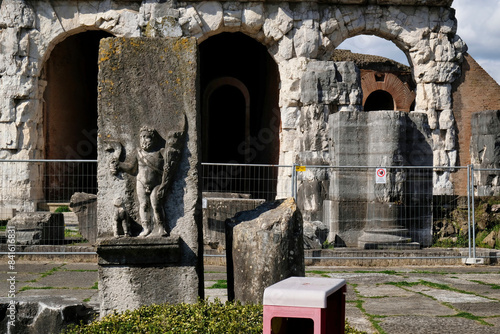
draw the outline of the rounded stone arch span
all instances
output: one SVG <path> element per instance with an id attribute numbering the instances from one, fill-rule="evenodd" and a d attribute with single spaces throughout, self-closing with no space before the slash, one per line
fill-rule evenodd
<path id="1" fill-rule="evenodd" d="M 213 93 L 218 89 L 224 86 L 232 86 L 239 90 L 243 96 L 245 103 L 244 119 L 245 117 L 244 132 L 245 141 L 248 148 L 250 136 L 250 92 L 244 83 L 236 78 L 227 76 L 214 79 L 207 86 L 203 94 L 202 100 L 203 110 L 207 111 L 203 115 L 202 119 L 203 129 L 202 131 L 204 135 L 203 142 L 204 140 L 205 145 L 210 146 L 210 140 L 208 135 L 208 131 L 210 126 L 210 118 L 209 116 L 211 112 L 210 107 L 210 99 Z"/>
<path id="2" fill-rule="evenodd" d="M 397 76 L 391 73 L 367 72 L 361 79 L 361 85 L 363 93 L 363 107 L 367 100 L 372 93 L 379 91 L 384 91 L 388 93 L 392 96 L 394 103 L 394 110 L 397 110 L 409 112 L 415 99 L 415 93 L 410 90 L 407 85 L 402 82 Z"/>
<path id="3" fill-rule="evenodd" d="M 403 40 L 400 35 L 392 35 L 386 32 L 381 31 L 377 30 L 370 30 L 369 32 L 361 29 L 356 30 L 358 31 L 349 31 L 349 35 L 342 39 L 337 44 L 336 42 L 335 49 L 345 41 L 349 39 L 354 37 L 363 35 L 376 37 L 392 43 L 404 54 L 408 62 L 409 66 L 413 68 L 413 63 L 412 59 L 410 55 L 410 50 L 411 46 Z"/>
<path id="4" fill-rule="evenodd" d="M 111 31 L 106 29 L 100 29 L 93 26 L 88 26 L 82 25 L 73 28 L 69 30 L 65 30 L 64 32 L 57 35 L 52 38 L 44 51 L 39 63 L 40 73 L 43 80 L 45 75 L 44 71 L 46 67 L 47 61 L 49 60 L 53 50 L 67 39 L 73 36 L 87 33 L 88 32 L 98 32 L 109 35 L 107 37 L 117 37 L 117 35 Z"/>

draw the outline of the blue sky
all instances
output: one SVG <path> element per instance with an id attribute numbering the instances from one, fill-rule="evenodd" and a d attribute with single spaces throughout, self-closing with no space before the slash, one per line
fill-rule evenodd
<path id="1" fill-rule="evenodd" d="M 452 7 L 456 9 L 456 15 L 458 22 L 458 27 L 457 34 L 464 40 L 468 47 L 468 53 L 500 84 L 500 0 L 454 0 Z M 347 40 L 338 47 L 342 49 L 349 49 L 354 52 L 378 55 L 393 59 L 402 63 L 408 64 L 405 55 L 391 42 L 372 36 L 361 35 Z"/>

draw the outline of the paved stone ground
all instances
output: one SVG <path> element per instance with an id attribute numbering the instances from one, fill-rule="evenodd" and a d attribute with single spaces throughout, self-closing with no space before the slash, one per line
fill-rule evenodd
<path id="1" fill-rule="evenodd" d="M 361 267 L 307 267 L 307 276 L 343 278 L 348 282 L 346 315 L 351 325 L 368 333 L 382 333 L 393 334 L 410 333 L 414 334 L 423 333 L 451 333 L 455 334 L 464 333 L 479 334 L 500 333 L 500 266 L 455 266 L 451 267 L 403 267 L 399 268 Z M 30 262 L 16 262 L 17 296 L 61 296 L 72 297 L 98 308 L 97 265 L 92 263 Z M 224 282 L 226 278 L 225 266 L 206 266 L 205 271 L 206 297 L 211 300 L 218 298 L 224 302 L 227 298 L 226 290 L 222 288 L 210 288 L 220 281 Z M 0 264 L 0 290 L 2 297 L 7 295 L 8 288 L 7 264 Z"/>

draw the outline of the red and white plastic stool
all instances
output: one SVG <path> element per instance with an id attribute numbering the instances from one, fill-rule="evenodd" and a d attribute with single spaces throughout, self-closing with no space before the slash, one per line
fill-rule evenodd
<path id="1" fill-rule="evenodd" d="M 266 288 L 264 292 L 263 301 L 263 334 L 280 334 L 292 332 L 287 327 L 292 327 L 297 333 L 297 321 L 294 325 L 293 319 L 311 319 L 313 323 L 313 334 L 319 334 L 344 333 L 345 325 L 345 301 L 346 283 L 344 279 L 337 279 L 310 277 L 291 277 Z M 287 322 L 292 318 L 292 323 L 287 326 Z"/>

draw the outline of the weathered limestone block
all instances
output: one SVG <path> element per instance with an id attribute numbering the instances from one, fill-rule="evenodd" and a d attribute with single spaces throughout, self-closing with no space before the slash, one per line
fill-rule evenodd
<path id="1" fill-rule="evenodd" d="M 241 26 L 242 20 L 242 9 L 243 5 L 240 3 L 227 2 L 223 4 L 224 12 L 224 17 L 223 19 L 225 28 L 226 27 L 237 27 Z"/>
<path id="2" fill-rule="evenodd" d="M 305 276 L 304 262 L 303 229 L 301 214 L 292 198 L 288 199 L 265 203 L 253 210 L 238 213 L 235 217 L 227 220 L 226 225 L 227 230 L 228 270 L 228 290 L 229 298 L 234 298 L 245 303 L 261 303 L 265 287 L 292 276 Z"/>
<path id="3" fill-rule="evenodd" d="M 16 242 L 21 245 L 56 244 L 61 244 L 64 240 L 64 218 L 62 213 L 36 212 L 21 212 L 8 222 L 8 226 L 14 227 L 16 234 Z"/>
<path id="4" fill-rule="evenodd" d="M 146 29 L 145 36 L 148 37 L 182 37 L 182 29 L 172 17 L 167 17 L 162 19 L 163 18 L 154 19 L 148 22 Z"/>
<path id="5" fill-rule="evenodd" d="M 318 23 L 312 19 L 308 19 L 300 22 L 302 23 L 295 29 L 294 34 L 294 46 L 295 54 L 299 57 L 308 57 L 312 59 L 316 58 L 318 54 L 321 40 L 319 34 Z"/>
<path id="6" fill-rule="evenodd" d="M 97 239 L 97 196 L 93 194 L 81 193 L 75 193 L 71 196 L 70 205 L 72 210 L 76 215 L 78 219 L 79 227 L 79 231 L 81 235 L 91 243 L 94 243 Z"/>
<path id="7" fill-rule="evenodd" d="M 277 41 L 281 39 L 285 35 L 293 28 L 293 12 L 289 8 L 287 3 L 282 6 L 268 6 L 268 10 L 270 14 L 268 15 L 262 28 L 265 36 L 271 40 Z"/>
<path id="8" fill-rule="evenodd" d="M 324 104 L 359 105 L 361 102 L 361 94 L 353 94 L 356 100 L 351 101 L 350 98 L 354 90 L 360 90 L 360 78 L 359 69 L 351 62 L 312 61 L 307 64 L 307 68 L 301 80 L 301 102 L 306 105 L 316 103 Z"/>
<path id="9" fill-rule="evenodd" d="M 17 149 L 18 147 L 18 131 L 16 126 L 15 123 L 0 123 L 0 149 Z"/>
<path id="10" fill-rule="evenodd" d="M 19 0 L 4 0 L 0 5 L 0 26 L 14 27 L 15 26 L 21 28 L 29 28 L 33 27 L 35 16 L 32 8 L 25 1 Z"/>
<path id="11" fill-rule="evenodd" d="M 278 46 L 278 55 L 282 58 L 287 60 L 293 58 L 294 54 L 294 42 L 292 37 L 293 33 L 287 33 L 289 34 L 283 36 L 283 38 L 279 41 Z"/>
<path id="12" fill-rule="evenodd" d="M 477 112 L 472 114 L 471 125 L 471 141 L 470 146 L 471 162 L 475 168 L 492 169 L 500 169 L 500 110 L 489 110 Z M 478 196 L 497 196 L 500 192 L 500 171 L 490 170 L 492 171 L 474 171 L 475 185 Z"/>
<path id="13" fill-rule="evenodd" d="M 258 2 L 249 2 L 245 3 L 245 7 L 243 11 L 242 18 L 242 28 L 246 31 L 252 33 L 256 33 L 261 29 L 264 24 L 265 20 L 264 15 L 264 7 L 262 3 Z"/>
<path id="14" fill-rule="evenodd" d="M 445 170 L 443 171 L 434 171 L 433 174 L 433 184 L 434 186 L 433 191 L 433 195 L 453 195 L 453 185 L 450 179 L 450 171 Z"/>
<path id="15" fill-rule="evenodd" d="M 295 129 L 297 126 L 297 122 L 299 121 L 300 109 L 297 107 L 288 107 L 282 109 L 281 118 L 282 125 L 282 129 Z"/>
<path id="16" fill-rule="evenodd" d="M 200 18 L 203 24 L 202 28 L 204 32 L 216 31 L 222 26 L 223 22 L 223 8 L 221 3 L 213 1 L 208 1 L 206 2 L 202 2 L 195 7 Z"/>
<path id="17" fill-rule="evenodd" d="M 15 301 L 15 315 L 14 326 L 8 326 L 7 322 L 12 320 L 6 315 L 0 322 L 0 327 L 5 329 L 9 328 L 5 333 L 23 333 L 28 334 L 51 333 L 60 333 L 67 329 L 68 325 L 78 325 L 81 323 L 89 323 L 94 320 L 96 314 L 95 310 L 74 298 L 65 297 L 37 296 L 24 297 L 16 296 Z M 0 309 L 7 310 L 7 315 L 10 313 L 8 309 L 10 298 L 0 298 Z"/>
<path id="18" fill-rule="evenodd" d="M 203 22 L 196 10 L 193 6 L 190 5 L 180 9 L 180 13 L 179 24 L 182 26 L 185 36 L 200 36 L 203 31 L 202 25 L 203 27 Z"/>

